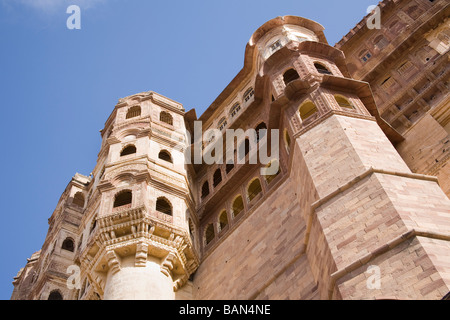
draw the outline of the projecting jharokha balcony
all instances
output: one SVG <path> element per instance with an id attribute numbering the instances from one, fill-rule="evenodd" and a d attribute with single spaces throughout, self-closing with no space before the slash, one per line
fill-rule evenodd
<path id="1" fill-rule="evenodd" d="M 169 224 L 173 223 L 172 216 L 155 210 L 148 210 L 144 205 L 136 208 L 131 208 L 131 204 L 130 204 L 114 209 L 111 214 L 103 217 L 98 220 L 100 229 L 100 238 L 108 244 L 118 242 L 143 236 L 146 237 L 151 237 L 154 233 L 156 229 L 169 228 Z"/>
<path id="2" fill-rule="evenodd" d="M 199 262 L 191 239 L 187 232 L 177 227 L 172 225 L 172 216 L 156 210 L 150 210 L 144 206 L 132 208 L 127 205 L 114 208 L 110 214 L 97 219 L 97 225 L 92 235 L 95 244 L 93 248 L 82 253 L 80 258 L 88 267 L 98 272 L 106 272 L 111 269 L 114 273 L 120 269 L 120 263 L 111 263 L 111 258 L 117 254 L 122 256 L 135 255 L 135 267 L 145 267 L 148 254 L 164 260 L 170 258 L 170 267 L 167 271 L 163 266 L 161 270 L 172 276 L 174 283 L 174 290 L 178 290 L 187 280 L 190 275 L 197 267 Z"/>

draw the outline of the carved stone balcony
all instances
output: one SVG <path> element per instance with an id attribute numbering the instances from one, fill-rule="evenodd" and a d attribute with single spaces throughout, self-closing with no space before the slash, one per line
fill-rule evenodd
<path id="1" fill-rule="evenodd" d="M 81 253 L 80 260 L 83 268 L 87 269 L 93 275 L 93 279 L 100 292 L 104 291 L 106 277 L 109 272 L 116 273 L 121 270 L 121 261 L 126 257 L 135 256 L 134 267 L 138 268 L 146 266 L 148 256 L 157 257 L 161 262 L 161 272 L 172 278 L 174 291 L 176 291 L 186 283 L 190 275 L 195 271 L 199 264 L 199 259 L 196 253 L 191 239 L 187 232 L 160 218 L 158 214 L 149 211 L 145 206 L 135 208 L 128 208 L 124 210 L 111 212 L 111 214 L 101 217 L 97 221 L 97 226 L 92 240 L 87 248 Z"/>

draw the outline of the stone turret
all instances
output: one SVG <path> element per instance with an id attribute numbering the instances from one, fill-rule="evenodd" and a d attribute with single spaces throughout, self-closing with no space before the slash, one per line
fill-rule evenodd
<path id="1" fill-rule="evenodd" d="M 183 151 L 174 148 L 184 137 L 184 110 L 181 105 L 155 93 L 151 92 L 136 95 L 120 100 L 102 132 L 104 141 L 99 160 L 102 167 L 101 175 L 98 179 L 99 202 L 96 217 L 96 226 L 90 237 L 89 242 L 79 255 L 82 268 L 93 282 L 104 299 L 175 299 L 175 293 L 183 287 L 198 265 L 199 260 L 189 233 L 188 222 L 191 202 Z"/>

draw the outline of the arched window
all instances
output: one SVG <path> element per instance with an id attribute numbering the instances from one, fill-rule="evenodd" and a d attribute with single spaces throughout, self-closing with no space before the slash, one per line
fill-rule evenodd
<path id="1" fill-rule="evenodd" d="M 173 118 L 171 114 L 167 112 L 163 111 L 160 114 L 160 121 L 166 123 L 170 125 L 173 125 Z"/>
<path id="2" fill-rule="evenodd" d="M 171 155 L 168 151 L 164 150 L 163 150 L 159 153 L 158 158 L 168 162 L 171 163 L 173 163 Z"/>
<path id="3" fill-rule="evenodd" d="M 258 143 L 267 133 L 267 127 L 265 123 L 263 122 L 262 122 L 255 128 L 257 140 Z"/>
<path id="4" fill-rule="evenodd" d="M 137 151 L 136 147 L 134 145 L 130 145 L 126 147 L 122 150 L 122 151 L 120 155 L 121 157 L 123 156 L 132 155 L 130 154 L 135 154 Z"/>
<path id="5" fill-rule="evenodd" d="M 384 37 L 383 35 L 378 35 L 374 40 L 373 42 L 376 47 L 380 50 L 384 48 L 388 45 L 388 41 Z"/>
<path id="6" fill-rule="evenodd" d="M 291 68 L 292 69 L 287 70 L 283 75 L 283 79 L 286 86 L 287 85 L 291 82 L 300 78 L 300 77 L 298 73 L 296 70 Z"/>
<path id="7" fill-rule="evenodd" d="M 209 194 L 209 185 L 208 181 L 205 181 L 202 187 L 202 199 L 206 198 Z"/>
<path id="8" fill-rule="evenodd" d="M 239 195 L 239 196 L 234 199 L 232 206 L 233 216 L 235 217 L 239 215 L 244 209 L 244 205 L 243 201 L 242 196 Z"/>
<path id="9" fill-rule="evenodd" d="M 165 198 L 163 197 L 161 197 L 157 199 L 156 204 L 156 211 L 162 212 L 163 213 L 167 215 L 172 215 L 172 206 L 170 202 Z"/>
<path id="10" fill-rule="evenodd" d="M 74 244 L 74 240 L 70 238 L 66 238 L 63 242 L 63 243 L 61 248 L 67 251 L 74 252 L 75 245 Z"/>
<path id="11" fill-rule="evenodd" d="M 319 63 L 314 63 L 314 65 L 317 71 L 321 74 L 332 75 L 332 72 L 328 70 L 325 66 Z"/>
<path id="12" fill-rule="evenodd" d="M 300 109 L 299 107 L 300 116 L 303 121 L 307 119 L 313 115 L 318 112 L 316 105 L 313 102 L 309 101 L 301 105 Z"/>
<path id="13" fill-rule="evenodd" d="M 205 232 L 205 241 L 206 245 L 207 245 L 214 240 L 215 235 L 214 228 L 213 224 L 209 224 L 206 229 Z"/>
<path id="14" fill-rule="evenodd" d="M 348 100 L 345 98 L 341 96 L 337 95 L 334 95 L 335 99 L 341 108 L 346 109 L 355 109 L 352 103 Z"/>
<path id="15" fill-rule="evenodd" d="M 223 131 L 222 130 L 227 126 L 227 121 L 225 117 L 223 117 L 218 123 L 219 130 Z"/>
<path id="16" fill-rule="evenodd" d="M 51 291 L 48 297 L 48 300 L 63 300 L 63 296 L 62 295 L 59 291 L 60 290 L 54 290 L 52 291 Z"/>
<path id="17" fill-rule="evenodd" d="M 272 174 L 268 174 L 264 175 L 264 178 L 267 184 L 270 184 L 281 172 L 280 164 L 278 160 L 277 159 L 273 159 L 266 167 L 266 170 L 270 170 L 271 173 L 276 170 L 277 170 L 276 173 Z M 268 169 L 269 168 L 271 169 Z"/>
<path id="18" fill-rule="evenodd" d="M 260 193 L 262 192 L 262 189 L 260 181 L 257 177 L 256 179 L 253 180 L 248 187 L 247 192 L 248 200 L 251 201 Z"/>
<path id="19" fill-rule="evenodd" d="M 228 218 L 226 210 L 223 210 L 219 216 L 219 224 L 220 230 L 223 230 L 228 224 Z"/>
<path id="20" fill-rule="evenodd" d="M 244 94 L 244 98 L 245 102 L 248 102 L 254 95 L 254 90 L 253 88 L 249 88 Z"/>
<path id="21" fill-rule="evenodd" d="M 220 168 L 216 170 L 213 176 L 213 186 L 216 187 L 222 182 L 222 176 Z"/>
<path id="22" fill-rule="evenodd" d="M 83 193 L 79 192 L 77 192 L 74 197 L 72 202 L 73 204 L 82 208 L 84 207 L 85 203 L 85 199 Z"/>
<path id="23" fill-rule="evenodd" d="M 237 104 L 234 104 L 230 111 L 231 116 L 234 117 L 241 109 L 241 107 L 239 103 L 235 103 Z"/>
<path id="24" fill-rule="evenodd" d="M 125 190 L 120 192 L 115 196 L 114 206 L 112 207 L 116 208 L 128 205 L 131 205 L 132 201 L 132 192 L 129 190 Z"/>
<path id="25" fill-rule="evenodd" d="M 126 115 L 126 119 L 134 118 L 135 117 L 139 117 L 141 114 L 141 107 L 139 106 L 134 106 L 130 108 L 129 108 Z"/>

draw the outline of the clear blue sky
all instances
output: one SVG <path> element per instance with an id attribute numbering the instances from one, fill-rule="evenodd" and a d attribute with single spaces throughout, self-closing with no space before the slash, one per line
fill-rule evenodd
<path id="1" fill-rule="evenodd" d="M 0 0 L 0 54 L 1 132 L 2 141 L 0 198 L 3 229 L 0 233 L 1 256 L 0 279 L 0 300 L 9 299 L 13 289 L 11 282 L 19 269 L 24 266 L 31 254 L 42 247 L 48 227 L 48 220 L 68 182 L 76 172 L 88 175 L 94 168 L 101 142 L 99 133 L 119 98 L 143 91 L 155 91 L 182 103 L 187 111 L 195 107 L 198 117 L 242 68 L 245 46 L 253 32 L 268 20 L 283 15 L 297 15 L 317 21 L 324 26 L 329 43 L 333 45 L 364 17 L 368 6 L 377 4 L 377 0 L 271 0 L 148 1 L 144 0 Z M 70 30 L 66 28 L 67 6 L 77 4 L 81 9 L 81 30 Z"/>

